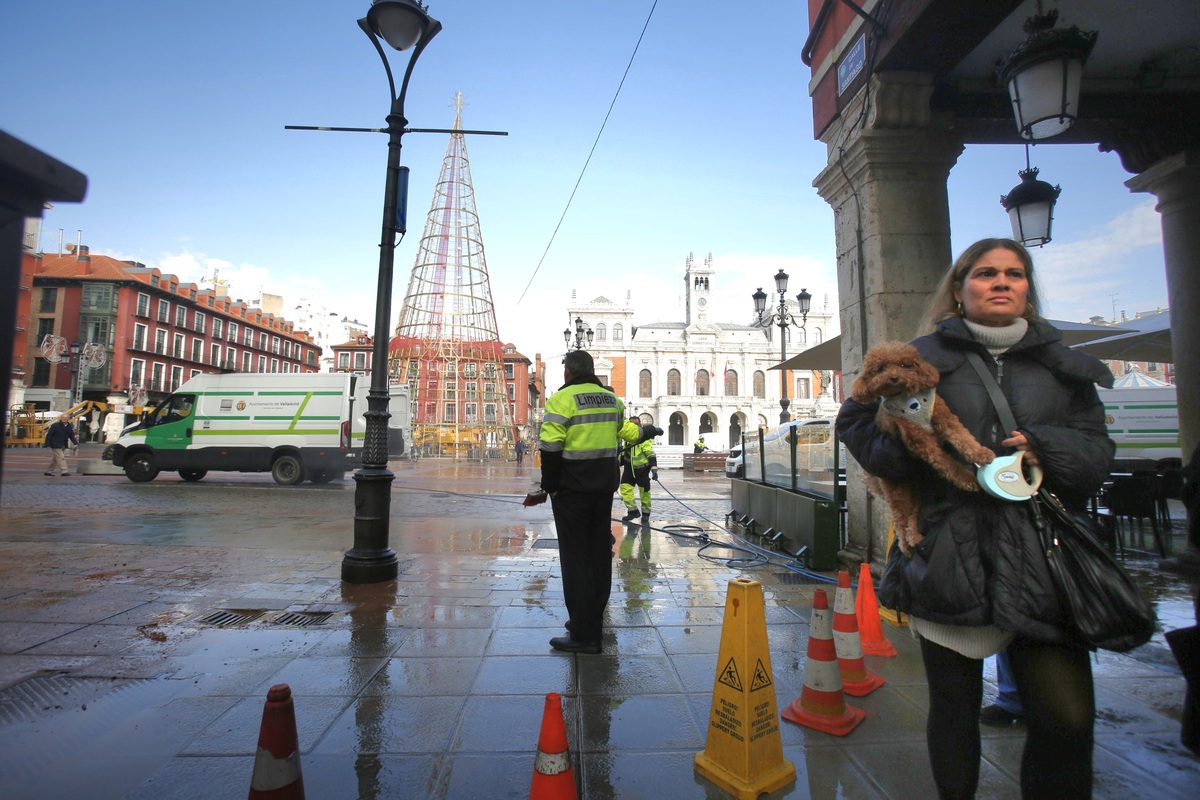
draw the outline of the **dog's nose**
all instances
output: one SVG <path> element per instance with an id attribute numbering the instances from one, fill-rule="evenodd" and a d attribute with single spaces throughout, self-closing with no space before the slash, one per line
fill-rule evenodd
<path id="1" fill-rule="evenodd" d="M 890 375 L 892 376 L 888 376 L 888 380 L 893 384 L 898 383 L 900 379 L 899 376 L 895 375 Z"/>

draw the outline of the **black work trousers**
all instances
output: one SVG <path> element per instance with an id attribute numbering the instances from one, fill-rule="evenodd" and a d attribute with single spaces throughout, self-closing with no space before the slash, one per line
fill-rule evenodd
<path id="1" fill-rule="evenodd" d="M 580 492 L 559 489 L 551 499 L 552 509 L 559 540 L 559 552 L 565 600 L 574 640 L 599 643 L 603 630 L 603 618 L 611 591 L 613 550 L 612 517 L 613 492 Z"/>

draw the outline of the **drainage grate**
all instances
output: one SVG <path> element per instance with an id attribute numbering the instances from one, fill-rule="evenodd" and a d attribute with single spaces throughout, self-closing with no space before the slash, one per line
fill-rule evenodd
<path id="1" fill-rule="evenodd" d="M 88 703 L 123 688 L 143 681 L 137 680 L 122 680 L 111 678 L 78 678 L 61 673 L 49 675 L 31 677 L 0 692 L 0 726 L 37 720 L 52 712 L 68 708 L 85 708 Z"/>
<path id="2" fill-rule="evenodd" d="M 320 625 L 326 622 L 333 616 L 333 612 L 287 612 L 278 616 L 271 620 L 271 624 L 296 626 L 301 627 Z"/>
<path id="3" fill-rule="evenodd" d="M 210 613 L 198 620 L 199 623 L 220 627 L 232 627 L 246 624 L 263 616 L 266 612 L 262 610 L 230 610 L 222 609 Z"/>
<path id="4" fill-rule="evenodd" d="M 559 544 L 557 539 L 538 539 L 530 546 L 534 549 L 558 549 Z"/>
<path id="5" fill-rule="evenodd" d="M 825 580 L 815 579 L 801 573 L 789 571 L 771 573 L 776 577 L 784 584 L 800 585 L 821 584 L 825 584 L 829 582 Z"/>

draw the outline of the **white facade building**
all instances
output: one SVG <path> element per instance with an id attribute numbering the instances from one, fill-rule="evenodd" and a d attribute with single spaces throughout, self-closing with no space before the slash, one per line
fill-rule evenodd
<path id="1" fill-rule="evenodd" d="M 597 375 L 623 398 L 629 412 L 665 429 L 665 444 L 689 446 L 702 434 L 711 450 L 724 450 L 758 427 L 773 428 L 779 424 L 781 372 L 768 369 L 780 363 L 779 327 L 709 321 L 708 310 L 717 282 L 711 253 L 698 265 L 690 254 L 685 265 L 685 320 L 642 322 L 628 292 L 623 305 L 602 296 L 581 304 L 574 300 L 568 310 L 571 321 L 578 317 L 594 332 L 592 344 L 586 347 L 595 359 Z M 790 412 L 793 418 L 820 416 L 836 413 L 836 400 L 821 390 L 831 385 L 831 374 L 817 371 L 789 371 Z M 790 327 L 787 353 L 789 357 L 838 334 L 835 312 L 826 306 L 810 310 L 805 328 Z"/>
<path id="2" fill-rule="evenodd" d="M 295 306 L 292 313 L 296 329 L 307 331 L 313 338 L 314 343 L 320 348 L 320 372 L 331 372 L 335 370 L 333 347 L 369 333 L 367 324 L 337 314 L 328 310 L 323 304 L 310 298 L 302 298 Z"/>

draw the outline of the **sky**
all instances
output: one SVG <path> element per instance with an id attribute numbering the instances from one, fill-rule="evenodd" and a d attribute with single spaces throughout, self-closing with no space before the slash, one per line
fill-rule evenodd
<path id="1" fill-rule="evenodd" d="M 761 0 L 736 5 L 712 0 L 612 0 L 608 2 L 429 0 L 429 13 L 444 25 L 415 65 L 404 109 L 411 128 L 451 128 L 456 92 L 463 92 L 463 128 L 506 131 L 508 136 L 468 136 L 467 147 L 500 337 L 530 357 L 561 354 L 571 298 L 633 299 L 638 324 L 682 319 L 683 270 L 688 253 L 715 258 L 713 321 L 750 323 L 754 289 L 770 290 L 779 267 L 791 275 L 790 296 L 806 287 L 816 306 L 838 307 L 833 212 L 811 185 L 826 163 L 825 146 L 813 137 L 808 68 L 799 59 L 808 28 L 806 2 Z M 282 293 L 287 308 L 310 296 L 336 313 L 373 325 L 387 148 L 383 134 L 287 131 L 285 125 L 383 127 L 390 102 L 386 74 L 373 46 L 356 24 L 369 0 L 211 0 L 202 4 L 148 0 L 7 0 L 0 11 L 7 46 L 0 48 L 0 128 L 88 175 L 89 190 L 82 204 L 60 204 L 45 212 L 41 245 L 49 253 L 80 238 L 93 252 L 141 262 L 197 283 L 218 273 L 236 299 Z M 1050 244 L 1033 252 L 1048 317 L 1077 321 L 1153 310 L 1168 304 L 1161 233 L 1153 197 L 1128 191 L 1118 157 L 1089 145 L 1041 145 L 1031 149 L 1042 179 L 1061 186 Z M 982 237 L 1012 234 L 998 197 L 1017 185 L 1026 154 L 1021 146 L 970 146 L 949 177 L 953 253 Z M 413 132 L 403 138 L 402 162 L 410 168 L 409 233 L 396 248 L 392 327 L 396 321 L 449 137 Z M 393 70 L 402 74 L 407 54 L 393 53 Z"/>

